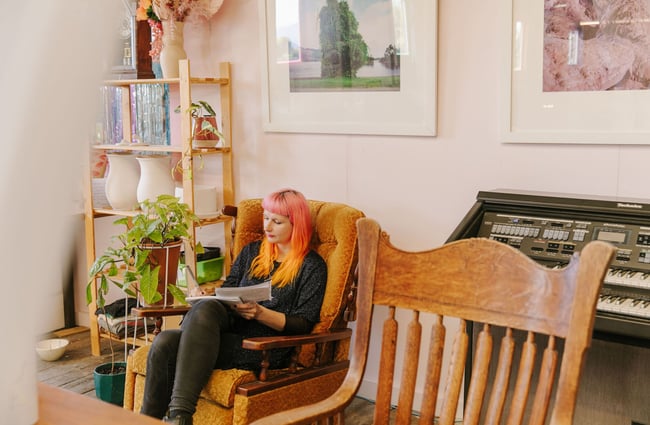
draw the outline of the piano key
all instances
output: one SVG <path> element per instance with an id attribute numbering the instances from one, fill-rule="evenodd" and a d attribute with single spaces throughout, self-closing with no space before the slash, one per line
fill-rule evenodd
<path id="1" fill-rule="evenodd" d="M 614 285 L 633 287 L 637 288 L 650 289 L 650 279 L 648 279 L 648 273 L 623 269 L 609 269 L 605 277 L 604 283 Z"/>
<path id="2" fill-rule="evenodd" d="M 597 309 L 604 312 L 615 313 L 625 315 L 641 317 L 646 318 L 650 318 L 650 300 L 642 300 L 618 296 L 605 296 L 600 298 L 597 304 Z"/>

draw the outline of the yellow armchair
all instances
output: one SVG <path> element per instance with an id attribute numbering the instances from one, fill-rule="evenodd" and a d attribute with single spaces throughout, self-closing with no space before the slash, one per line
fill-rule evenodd
<path id="1" fill-rule="evenodd" d="M 341 384 L 349 366 L 348 356 L 351 331 L 347 327 L 346 308 L 358 257 L 356 221 L 364 216 L 363 212 L 343 204 L 309 200 L 314 226 L 314 232 L 311 245 L 325 260 L 328 266 L 328 280 L 320 317 L 311 334 L 306 335 L 248 339 L 244 341 L 244 347 L 265 352 L 274 348 L 291 346 L 296 348 L 296 354 L 289 368 L 280 370 L 261 370 L 259 377 L 250 371 L 237 369 L 215 370 L 202 392 L 193 418 L 196 425 L 213 424 L 246 424 L 270 414 L 319 401 L 331 395 Z M 233 259 L 246 244 L 263 237 L 261 199 L 244 200 L 237 206 L 234 224 Z M 125 388 L 124 408 L 139 412 L 143 395 L 148 345 L 136 350 L 127 360 L 127 374 Z"/>

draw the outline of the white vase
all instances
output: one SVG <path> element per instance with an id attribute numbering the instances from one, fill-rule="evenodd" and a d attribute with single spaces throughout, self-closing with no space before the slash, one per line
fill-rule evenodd
<path id="1" fill-rule="evenodd" d="M 178 63 L 180 59 L 186 59 L 187 55 L 184 49 L 184 40 L 183 35 L 184 23 L 171 20 L 162 21 L 163 30 L 162 43 L 162 48 L 160 54 L 160 65 L 162 70 L 163 78 L 179 78 L 179 73 Z"/>
<path id="2" fill-rule="evenodd" d="M 140 165 L 140 178 L 137 187 L 137 201 L 141 203 L 146 199 L 153 201 L 162 194 L 174 195 L 175 189 L 175 185 L 171 174 L 170 157 L 163 155 L 150 155 L 148 156 L 139 156 L 137 159 Z"/>
<path id="3" fill-rule="evenodd" d="M 107 154 L 109 166 L 108 174 L 106 178 L 105 187 L 105 192 L 106 198 L 111 207 L 116 210 L 132 210 L 138 208 L 137 192 L 137 188 L 140 177 L 140 170 L 137 162 L 135 156 L 129 153 L 112 153 Z"/>

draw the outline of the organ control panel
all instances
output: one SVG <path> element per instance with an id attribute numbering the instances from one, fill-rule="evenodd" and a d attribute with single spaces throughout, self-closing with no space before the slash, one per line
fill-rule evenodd
<path id="1" fill-rule="evenodd" d="M 580 251 L 584 245 L 593 240 L 599 240 L 611 243 L 617 248 L 604 282 L 597 308 L 595 327 L 595 336 L 643 345 L 650 345 L 650 201 L 626 200 L 533 192 L 518 192 L 507 190 L 497 190 L 489 192 L 479 192 L 476 202 L 449 238 L 447 242 L 470 237 L 484 237 L 502 242 L 518 249 L 536 261 L 549 267 L 562 267 L 567 264 L 573 254 Z"/>

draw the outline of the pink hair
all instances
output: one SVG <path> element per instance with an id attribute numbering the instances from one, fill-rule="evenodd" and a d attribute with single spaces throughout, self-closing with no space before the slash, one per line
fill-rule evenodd
<path id="1" fill-rule="evenodd" d="M 291 250 L 274 275 L 273 280 L 274 285 L 281 287 L 292 282 L 298 273 L 305 256 L 308 252 L 313 230 L 309 205 L 303 194 L 293 189 L 282 189 L 266 196 L 262 202 L 262 206 L 266 211 L 288 217 L 293 227 L 291 237 Z M 251 264 L 251 275 L 257 277 L 265 277 L 269 275 L 273 268 L 274 261 L 278 258 L 279 252 L 277 245 L 269 243 L 267 239 L 263 239 L 259 254 Z"/>

